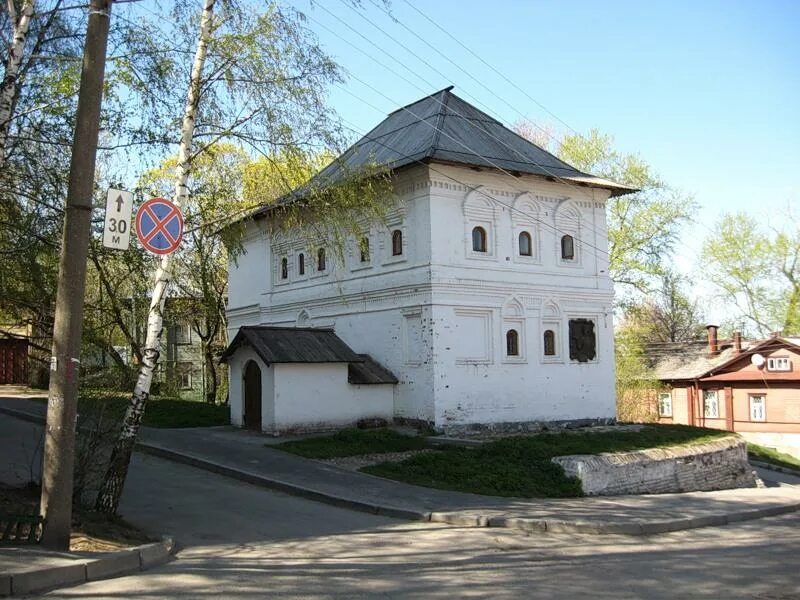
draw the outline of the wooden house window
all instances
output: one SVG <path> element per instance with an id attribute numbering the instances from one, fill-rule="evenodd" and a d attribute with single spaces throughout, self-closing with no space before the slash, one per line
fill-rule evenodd
<path id="1" fill-rule="evenodd" d="M 717 390 L 703 390 L 703 413 L 705 418 L 719 418 L 719 403 Z"/>
<path id="2" fill-rule="evenodd" d="M 672 400 L 671 392 L 659 392 L 658 411 L 659 417 L 673 417 Z"/>
<path id="3" fill-rule="evenodd" d="M 192 343 L 192 332 L 191 323 L 187 320 L 180 320 L 175 325 L 175 343 L 179 345 L 188 345 Z"/>
<path id="4" fill-rule="evenodd" d="M 511 328 L 506 334 L 506 352 L 507 356 L 519 356 L 519 335 L 517 331 Z"/>
<path id="5" fill-rule="evenodd" d="M 766 421 L 765 395 L 750 395 L 749 400 L 750 420 L 753 421 L 762 422 Z"/>
<path id="6" fill-rule="evenodd" d="M 532 242 L 531 235 L 527 232 L 520 232 L 518 241 L 519 247 L 519 256 L 532 256 Z"/>
<path id="7" fill-rule="evenodd" d="M 789 357 L 768 357 L 767 360 L 767 370 L 771 372 L 788 372 L 792 371 L 792 364 Z"/>
<path id="8" fill-rule="evenodd" d="M 570 235 L 564 235 L 561 239 L 561 256 L 563 260 L 572 260 L 575 258 L 574 243 L 574 238 Z"/>
<path id="9" fill-rule="evenodd" d="M 480 252 L 484 253 L 487 252 L 487 237 L 486 232 L 484 228 L 478 226 L 472 229 L 472 246 L 474 252 Z"/>
<path id="10" fill-rule="evenodd" d="M 553 330 L 546 330 L 543 335 L 544 351 L 544 356 L 555 356 L 556 354 L 555 334 Z"/>
<path id="11" fill-rule="evenodd" d="M 176 372 L 177 382 L 179 389 L 184 390 L 192 389 L 192 362 L 178 362 L 176 365 Z"/>
<path id="12" fill-rule="evenodd" d="M 392 236 L 392 256 L 399 256 L 403 254 L 403 246 L 402 231 L 398 229 L 393 231 Z"/>

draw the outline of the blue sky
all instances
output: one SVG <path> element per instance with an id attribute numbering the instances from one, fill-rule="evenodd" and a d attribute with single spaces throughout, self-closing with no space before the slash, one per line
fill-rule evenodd
<path id="1" fill-rule="evenodd" d="M 694 1 L 646 2 L 625 0 L 548 2 L 526 1 L 408 0 L 581 134 L 594 127 L 614 137 L 618 150 L 639 153 L 668 183 L 694 195 L 700 206 L 697 225 L 687 230 L 679 264 L 689 271 L 702 241 L 724 211 L 747 211 L 765 222 L 780 208 L 800 203 L 800 2 L 793 0 L 752 2 Z M 394 0 L 390 10 L 399 21 L 430 42 L 500 97 L 495 97 L 367 0 L 363 0 L 365 16 L 442 72 L 437 73 L 337 0 L 295 0 L 295 5 L 310 16 L 309 24 L 330 54 L 353 76 L 343 89 L 333 89 L 332 102 L 342 117 L 364 133 L 392 110 L 453 83 L 456 93 L 470 101 L 485 104 L 506 123 L 513 123 L 521 115 L 564 132 L 564 126 L 416 13 L 404 0 Z M 335 14 L 404 63 L 419 79 L 369 44 L 326 11 Z M 392 67 L 392 72 L 355 50 L 325 27 Z M 379 90 L 381 94 L 360 83 L 359 79 Z"/>

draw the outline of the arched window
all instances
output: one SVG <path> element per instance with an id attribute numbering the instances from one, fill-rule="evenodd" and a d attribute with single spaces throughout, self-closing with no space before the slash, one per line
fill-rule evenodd
<path id="1" fill-rule="evenodd" d="M 319 248 L 317 252 L 317 271 L 321 272 L 326 270 L 326 252 L 324 248 Z"/>
<path id="2" fill-rule="evenodd" d="M 370 256 L 369 237 L 364 237 L 359 241 L 360 257 L 360 262 L 365 263 L 370 261 Z"/>
<path id="3" fill-rule="evenodd" d="M 487 252 L 487 246 L 486 231 L 481 227 L 475 227 L 472 231 L 472 243 L 473 251 L 478 252 Z"/>
<path id="4" fill-rule="evenodd" d="M 546 330 L 543 335 L 544 347 L 544 356 L 556 356 L 555 335 L 553 330 Z"/>
<path id="5" fill-rule="evenodd" d="M 402 244 L 402 231 L 398 229 L 393 231 L 392 236 L 392 256 L 398 256 L 402 255 L 403 251 Z"/>
<path id="6" fill-rule="evenodd" d="M 517 331 L 513 329 L 509 329 L 506 334 L 506 354 L 509 356 L 519 356 L 519 336 Z"/>
<path id="7" fill-rule="evenodd" d="M 281 259 L 281 279 L 287 279 L 288 277 L 288 259 L 284 257 L 284 258 Z"/>
<path id="8" fill-rule="evenodd" d="M 561 253 L 562 259 L 568 260 L 572 260 L 575 258 L 574 247 L 574 238 L 570 235 L 564 235 L 561 239 Z"/>
<path id="9" fill-rule="evenodd" d="M 298 272 L 301 276 L 305 274 L 305 258 L 304 253 L 300 253 L 298 256 Z"/>
<path id="10" fill-rule="evenodd" d="M 527 232 L 524 231 L 519 234 L 519 256 L 532 256 L 532 244 L 531 235 Z"/>

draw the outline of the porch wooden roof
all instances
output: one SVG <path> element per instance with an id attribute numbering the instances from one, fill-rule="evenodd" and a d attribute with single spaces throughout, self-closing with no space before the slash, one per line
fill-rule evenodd
<path id="1" fill-rule="evenodd" d="M 362 363 L 365 359 L 356 353 L 329 328 L 309 328 L 270 326 L 258 325 L 260 326 L 242 326 L 220 360 L 225 362 L 241 345 L 249 345 L 267 365 L 277 363 Z"/>

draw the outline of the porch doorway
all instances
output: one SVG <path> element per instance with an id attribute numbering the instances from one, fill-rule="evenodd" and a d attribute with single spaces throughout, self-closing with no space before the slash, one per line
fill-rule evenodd
<path id="1" fill-rule="evenodd" d="M 255 361 L 251 360 L 246 363 L 244 374 L 244 426 L 248 429 L 257 431 L 261 431 L 262 427 L 262 398 L 261 371 L 258 365 Z"/>

